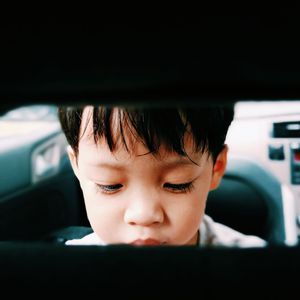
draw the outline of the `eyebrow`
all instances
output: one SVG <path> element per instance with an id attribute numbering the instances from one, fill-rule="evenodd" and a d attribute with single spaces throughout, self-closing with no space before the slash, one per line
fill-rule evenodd
<path id="1" fill-rule="evenodd" d="M 180 166 L 194 166 L 201 167 L 201 164 L 196 164 L 187 158 L 188 159 L 183 158 L 185 159 L 180 159 L 172 160 L 165 162 L 163 162 L 158 166 L 164 169 L 173 169 Z M 95 163 L 89 163 L 90 166 L 94 166 L 100 168 L 113 169 L 119 171 L 125 170 L 131 165 L 125 165 L 112 162 L 97 162 Z"/>

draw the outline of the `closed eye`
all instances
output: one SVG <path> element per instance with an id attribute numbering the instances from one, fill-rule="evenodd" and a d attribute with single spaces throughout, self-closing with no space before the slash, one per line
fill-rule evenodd
<path id="1" fill-rule="evenodd" d="M 166 188 L 166 189 L 176 193 L 186 193 L 191 191 L 194 187 L 193 182 L 190 182 L 186 183 L 175 184 L 169 183 L 165 183 L 163 187 Z"/>
<path id="2" fill-rule="evenodd" d="M 122 184 L 106 185 L 96 184 L 98 190 L 103 193 L 108 194 L 112 194 L 120 190 L 123 186 Z"/>

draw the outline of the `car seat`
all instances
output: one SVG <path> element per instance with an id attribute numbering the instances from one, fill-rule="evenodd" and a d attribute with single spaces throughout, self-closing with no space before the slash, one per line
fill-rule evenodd
<path id="1" fill-rule="evenodd" d="M 294 204 L 294 198 L 287 186 L 281 184 L 279 180 L 269 171 L 248 157 L 229 156 L 227 168 L 219 188 L 210 192 L 207 202 L 206 213 L 216 221 L 226 225 L 243 233 L 259 236 L 271 244 L 297 244 L 296 219 Z"/>

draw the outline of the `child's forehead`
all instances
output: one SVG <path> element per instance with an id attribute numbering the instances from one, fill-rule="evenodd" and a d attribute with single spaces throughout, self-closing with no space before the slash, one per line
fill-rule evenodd
<path id="1" fill-rule="evenodd" d="M 168 150 L 163 144 L 157 153 L 152 153 L 140 142 L 135 143 L 135 148 L 130 148 L 129 151 L 123 147 L 119 147 L 112 153 L 109 147 L 102 137 L 96 144 L 94 141 L 81 143 L 79 149 L 79 161 L 87 166 L 96 167 L 108 166 L 129 168 L 136 163 L 141 163 L 148 167 L 154 166 L 165 169 L 179 167 L 204 167 L 205 165 L 210 163 L 208 153 L 195 152 L 192 148 L 187 148 L 187 152 L 188 156 L 183 156 L 173 151 Z"/>
<path id="2" fill-rule="evenodd" d="M 130 152 L 123 148 L 119 148 L 112 152 L 104 141 L 99 141 L 100 145 L 92 144 L 82 144 L 79 150 L 79 161 L 87 166 L 96 167 L 113 167 L 117 168 L 120 167 L 129 168 L 137 163 L 141 163 L 147 167 L 156 167 L 168 169 L 178 167 L 203 167 L 209 162 L 207 153 L 188 153 L 188 156 L 179 155 L 178 153 L 167 150 L 164 146 L 160 147 L 159 152 L 154 154 L 150 152 L 141 142 L 137 142 L 135 149 Z"/>

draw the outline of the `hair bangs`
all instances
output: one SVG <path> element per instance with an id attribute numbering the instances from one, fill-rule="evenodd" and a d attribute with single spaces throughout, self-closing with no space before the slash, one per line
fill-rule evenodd
<path id="1" fill-rule="evenodd" d="M 169 151 L 174 152 L 182 156 L 187 156 L 185 149 L 185 145 L 187 138 L 191 138 L 194 146 L 194 150 L 205 152 L 208 148 L 207 137 L 206 137 L 195 135 L 193 124 L 189 122 L 189 117 L 185 111 L 175 109 L 171 110 L 155 109 L 134 109 L 115 107 L 116 108 L 100 107 L 93 107 L 93 129 L 94 139 L 97 144 L 100 138 L 104 138 L 111 152 L 115 152 L 119 147 L 123 147 L 129 154 L 137 142 L 141 142 L 153 155 L 157 155 L 162 145 Z"/>

